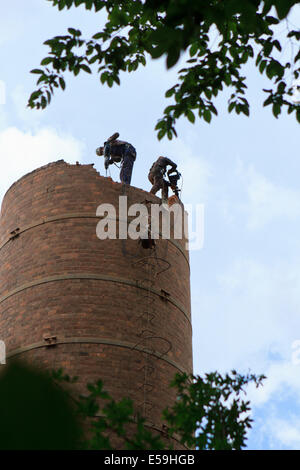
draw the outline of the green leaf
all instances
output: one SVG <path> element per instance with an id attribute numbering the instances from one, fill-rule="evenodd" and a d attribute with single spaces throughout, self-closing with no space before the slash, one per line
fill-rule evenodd
<path id="1" fill-rule="evenodd" d="M 282 81 L 278 84 L 277 91 L 278 93 L 283 94 L 285 92 L 286 84 Z"/>
<path id="2" fill-rule="evenodd" d="M 280 21 L 276 18 L 271 16 L 266 16 L 266 20 L 268 23 L 269 24 L 278 24 L 279 22 Z"/>
<path id="3" fill-rule="evenodd" d="M 197 52 L 198 50 L 198 43 L 193 43 L 190 48 L 189 53 L 192 58 Z"/>
<path id="4" fill-rule="evenodd" d="M 89 64 L 93 64 L 94 63 L 98 60 L 99 60 L 99 56 L 98 54 L 94 56 L 89 59 Z"/>
<path id="5" fill-rule="evenodd" d="M 46 92 L 47 96 L 48 104 L 50 104 L 51 100 L 51 93 L 47 90 Z"/>
<path id="6" fill-rule="evenodd" d="M 207 109 L 206 108 L 203 112 L 203 116 L 205 121 L 209 123 L 211 122 L 211 117 L 212 119 L 211 112 Z"/>
<path id="7" fill-rule="evenodd" d="M 291 8 L 295 2 L 294 2 L 290 0 L 276 0 L 276 2 L 274 2 L 275 7 L 277 11 L 279 19 L 281 19 L 285 18 L 288 14 Z"/>
<path id="8" fill-rule="evenodd" d="M 51 63 L 52 61 L 53 63 L 54 58 L 52 57 L 47 57 L 45 58 L 41 61 L 41 65 L 47 65 Z"/>
<path id="9" fill-rule="evenodd" d="M 212 91 L 210 89 L 206 88 L 204 91 L 205 96 L 209 99 L 211 99 L 212 95 Z"/>
<path id="10" fill-rule="evenodd" d="M 278 76 L 280 78 L 282 77 L 284 73 L 284 69 L 282 65 L 277 61 L 273 59 L 268 65 L 266 69 L 266 73 L 268 77 L 270 79 L 274 77 L 274 76 Z"/>
<path id="11" fill-rule="evenodd" d="M 47 101 L 45 97 L 43 96 L 42 95 L 41 101 L 41 105 L 43 109 L 47 106 Z"/>
<path id="12" fill-rule="evenodd" d="M 80 67 L 81 69 L 90 74 L 92 73 L 90 68 L 85 64 L 81 64 Z"/>
<path id="13" fill-rule="evenodd" d="M 158 140 L 161 140 L 164 136 L 166 132 L 166 131 L 165 129 L 161 129 L 158 133 Z"/>
<path id="14" fill-rule="evenodd" d="M 273 43 L 274 47 L 276 47 L 278 51 L 281 51 L 282 49 L 280 42 L 278 40 L 274 40 Z"/>
<path id="15" fill-rule="evenodd" d="M 172 96 L 175 92 L 175 88 L 173 87 L 168 90 L 167 91 L 165 94 L 165 97 L 168 98 Z"/>
<path id="16" fill-rule="evenodd" d="M 46 84 L 49 80 L 47 76 L 43 75 L 41 75 L 38 80 L 37 82 L 37 86 L 38 85 L 43 82 L 46 82 Z"/>
<path id="17" fill-rule="evenodd" d="M 58 7 L 60 11 L 61 10 L 66 6 L 66 0 L 60 0 Z"/>
<path id="18" fill-rule="evenodd" d="M 65 84 L 65 80 L 61 77 L 59 77 L 59 82 L 60 86 L 64 91 L 66 86 Z"/>
<path id="19" fill-rule="evenodd" d="M 76 30 L 73 28 L 68 28 L 68 31 L 71 35 L 76 36 Z"/>
<path id="20" fill-rule="evenodd" d="M 249 116 L 249 106 L 245 104 L 244 104 L 242 105 L 241 106 L 241 111 L 247 116 Z"/>
<path id="21" fill-rule="evenodd" d="M 81 35 L 81 31 L 79 30 L 77 30 L 73 28 L 68 28 L 68 32 L 72 35 L 76 37 L 82 36 Z"/>
<path id="22" fill-rule="evenodd" d="M 266 60 L 262 60 L 260 63 L 259 68 L 260 73 L 264 73 L 263 72 L 267 64 L 267 61 Z"/>
<path id="23" fill-rule="evenodd" d="M 100 80 L 103 85 L 106 81 L 107 79 L 107 72 L 103 72 L 100 77 Z"/>
<path id="24" fill-rule="evenodd" d="M 102 32 L 100 32 L 96 33 L 96 34 L 91 37 L 96 40 L 102 38 L 103 34 Z"/>
<path id="25" fill-rule="evenodd" d="M 257 56 L 256 63 L 255 62 L 256 66 L 258 66 L 262 58 L 262 56 L 260 52 Z"/>
<path id="26" fill-rule="evenodd" d="M 173 105 L 169 105 L 171 106 L 166 107 L 164 111 L 164 114 L 170 114 L 171 111 L 175 109 L 175 106 Z"/>
<path id="27" fill-rule="evenodd" d="M 164 127 L 165 124 L 164 121 L 159 121 L 156 125 L 155 130 L 157 130 L 163 127 Z"/>
<path id="28" fill-rule="evenodd" d="M 164 47 L 161 45 L 157 45 L 159 46 L 153 47 L 151 48 L 150 53 L 152 58 L 158 58 L 162 56 L 165 51 L 164 52 Z"/>
<path id="29" fill-rule="evenodd" d="M 190 110 L 189 109 L 186 113 L 186 115 L 188 119 L 191 123 L 194 123 L 195 121 L 195 117 L 194 113 Z"/>
<path id="30" fill-rule="evenodd" d="M 175 47 L 173 49 L 168 52 L 166 64 L 168 69 L 172 67 L 176 64 L 179 59 L 180 55 L 180 49 Z"/>
<path id="31" fill-rule="evenodd" d="M 30 71 L 30 73 L 35 74 L 44 74 L 44 71 L 40 69 L 34 69 Z"/>
<path id="32" fill-rule="evenodd" d="M 30 97 L 30 101 L 33 101 L 37 99 L 42 94 L 41 90 L 36 90 L 38 91 L 33 92 Z"/>
<path id="33" fill-rule="evenodd" d="M 277 118 L 278 116 L 281 112 L 281 107 L 279 103 L 274 103 L 272 109 L 273 115 Z"/>
<path id="34" fill-rule="evenodd" d="M 273 47 L 273 43 L 270 41 L 266 42 L 265 41 L 264 48 L 264 55 L 268 57 L 271 52 Z"/>

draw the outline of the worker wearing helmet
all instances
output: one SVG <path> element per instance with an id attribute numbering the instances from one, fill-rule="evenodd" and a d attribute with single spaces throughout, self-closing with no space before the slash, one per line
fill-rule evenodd
<path id="1" fill-rule="evenodd" d="M 156 194 L 158 190 L 162 189 L 162 199 L 167 201 L 168 197 L 168 188 L 169 184 L 164 178 L 167 169 L 167 165 L 172 167 L 168 170 L 168 174 L 176 170 L 178 166 L 173 161 L 166 157 L 160 156 L 152 165 L 149 171 L 148 178 L 152 185 L 150 192 L 152 194 Z"/>
<path id="2" fill-rule="evenodd" d="M 131 183 L 131 180 L 134 162 L 136 158 L 136 151 L 134 147 L 129 143 L 124 141 L 118 140 L 119 133 L 115 133 L 105 142 L 103 147 L 96 148 L 96 154 L 99 156 L 104 155 L 104 164 L 106 171 L 110 164 L 121 162 L 120 179 L 122 183 L 129 184 Z"/>

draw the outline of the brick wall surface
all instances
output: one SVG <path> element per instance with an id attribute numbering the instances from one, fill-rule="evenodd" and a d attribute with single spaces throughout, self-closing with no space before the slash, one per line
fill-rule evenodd
<path id="1" fill-rule="evenodd" d="M 63 367 L 66 373 L 80 377 L 77 386 L 79 392 L 84 392 L 86 383 L 101 378 L 107 390 L 117 399 L 125 395 L 133 399 L 137 410 L 143 412 L 150 426 L 161 428 L 161 411 L 175 400 L 174 392 L 167 386 L 177 371 L 192 372 L 192 334 L 190 310 L 189 258 L 185 240 L 157 240 L 155 250 L 144 249 L 137 240 L 99 240 L 95 233 L 97 224 L 96 209 L 100 203 L 112 203 L 117 209 L 119 195 L 128 195 L 128 205 L 146 200 L 158 204 L 159 198 L 137 188 L 123 186 L 99 175 L 92 165 L 69 165 L 62 160 L 36 170 L 14 183 L 3 199 L 0 221 L 0 338 L 5 341 L 8 358 L 19 357 L 47 368 Z M 53 340 L 57 345 L 48 345 Z"/>

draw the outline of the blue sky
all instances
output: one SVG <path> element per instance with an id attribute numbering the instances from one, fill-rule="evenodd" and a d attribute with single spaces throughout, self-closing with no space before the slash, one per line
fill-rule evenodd
<path id="1" fill-rule="evenodd" d="M 176 160 L 184 178 L 182 197 L 184 203 L 205 205 L 204 245 L 201 250 L 191 252 L 191 269 L 194 363 L 195 374 L 216 370 L 227 371 L 233 368 L 243 372 L 263 373 L 269 377 L 262 389 L 249 391 L 255 421 L 248 442 L 249 449 L 300 449 L 300 365 L 293 355 L 299 348 L 294 341 L 300 340 L 300 250 L 299 125 L 293 117 L 284 114 L 276 120 L 270 110 L 262 107 L 264 94 L 261 90 L 268 85 L 251 64 L 244 69 L 248 79 L 248 97 L 251 104 L 250 118 L 226 114 L 228 92 L 218 99 L 219 116 L 209 124 L 198 121 L 193 125 L 183 119 L 178 122 L 178 140 L 158 142 L 154 127 L 168 101 L 164 97 L 165 90 L 176 82 L 176 71 L 166 71 L 164 60 L 154 61 L 135 73 L 121 76 L 121 86 L 111 89 L 101 86 L 97 76 L 83 75 L 77 78 L 67 77 L 67 91 L 57 93 L 48 109 L 41 112 L 26 109 L 27 98 L 35 86 L 35 77 L 28 72 L 37 67 L 48 50 L 43 41 L 57 34 L 63 34 L 69 26 L 78 27 L 86 35 L 96 32 L 104 17 L 79 8 L 60 13 L 45 0 L 13 0 L 0 6 L 0 21 L 1 97 L 5 91 L 5 100 L 0 106 L 0 154 L 1 162 L 0 201 L 10 185 L 25 173 L 47 163 L 63 158 L 68 162 L 95 163 L 95 167 L 104 175 L 103 161 L 95 155 L 95 149 L 111 134 L 118 130 L 121 138 L 132 143 L 138 151 L 132 181 L 132 185 L 149 190 L 148 169 L 160 154 Z M 299 25 L 300 9 L 295 7 L 289 20 Z M 285 43 L 284 55 L 290 55 L 290 45 Z M 118 175 L 116 168 L 112 175 L 117 181 Z M 283 24 L 280 31 L 285 32 L 287 24 Z"/>

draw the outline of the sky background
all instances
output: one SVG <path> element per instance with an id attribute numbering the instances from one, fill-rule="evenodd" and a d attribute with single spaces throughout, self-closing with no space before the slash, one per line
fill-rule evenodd
<path id="1" fill-rule="evenodd" d="M 264 95 L 261 89 L 269 85 L 251 63 L 244 68 L 248 78 L 247 96 L 251 105 L 250 118 L 227 114 L 228 90 L 217 101 L 219 114 L 210 124 L 197 120 L 194 125 L 182 118 L 177 125 L 178 139 L 158 141 L 154 127 L 170 100 L 164 99 L 164 92 L 176 82 L 176 70 L 167 71 L 163 59 L 150 62 L 133 74 L 121 74 L 121 86 L 110 89 L 100 85 L 97 75 L 67 76 L 66 92 L 58 91 L 47 111 L 26 110 L 27 99 L 35 87 L 36 76 L 29 74 L 30 70 L 38 67 L 49 49 L 42 43 L 55 35 L 64 34 L 68 27 L 80 28 L 86 37 L 98 31 L 103 21 L 102 13 L 87 12 L 81 8 L 60 12 L 45 0 L 11 0 L 0 5 L 0 156 L 1 160 L 0 199 L 15 180 L 37 167 L 62 158 L 69 163 L 94 163 L 98 171 L 104 176 L 103 160 L 95 155 L 95 150 L 109 136 L 118 130 L 120 138 L 132 143 L 138 151 L 131 184 L 150 191 L 147 175 L 152 162 L 161 154 L 176 161 L 183 176 L 182 201 L 187 204 L 205 204 L 203 249 L 190 252 L 191 266 L 194 366 L 195 375 L 216 370 L 262 373 L 268 377 L 262 389 L 250 388 L 248 395 L 252 402 L 254 423 L 248 439 L 248 449 L 300 449 L 300 248 L 299 127 L 294 116 L 282 115 L 275 120 L 270 109 L 261 107 Z M 300 25 L 300 7 L 296 6 L 289 18 L 290 25 Z M 283 54 L 290 57 L 291 45 L 285 39 Z M 285 22 L 279 26 L 279 34 L 285 34 L 287 26 Z M 112 168 L 112 177 L 118 181 L 118 169 Z"/>

